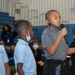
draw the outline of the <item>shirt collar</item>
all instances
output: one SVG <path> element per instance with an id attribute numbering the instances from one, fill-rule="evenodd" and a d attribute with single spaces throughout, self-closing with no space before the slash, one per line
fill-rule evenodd
<path id="1" fill-rule="evenodd" d="M 50 28 L 55 31 L 60 31 L 62 29 L 60 27 L 56 27 L 52 25 L 50 25 Z"/>
<path id="2" fill-rule="evenodd" d="M 17 40 L 25 44 L 27 44 L 29 43 L 21 39 L 19 39 Z"/>

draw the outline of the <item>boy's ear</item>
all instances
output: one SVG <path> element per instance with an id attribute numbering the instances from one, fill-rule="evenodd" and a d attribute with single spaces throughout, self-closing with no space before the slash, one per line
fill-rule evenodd
<path id="1" fill-rule="evenodd" d="M 47 24 L 50 25 L 52 24 L 48 21 L 50 20 L 46 20 Z"/>
<path id="2" fill-rule="evenodd" d="M 27 36 L 29 36 L 29 31 L 27 30 L 25 31 Z"/>
<path id="3" fill-rule="evenodd" d="M 47 24 L 50 25 L 51 25 L 50 21 L 48 20 L 46 20 Z"/>
<path id="4" fill-rule="evenodd" d="M 26 30 L 22 30 L 22 34 L 25 35 L 27 35 L 27 31 Z"/>
<path id="5" fill-rule="evenodd" d="M 46 19 L 47 25 L 49 23 L 48 19 L 47 21 Z"/>

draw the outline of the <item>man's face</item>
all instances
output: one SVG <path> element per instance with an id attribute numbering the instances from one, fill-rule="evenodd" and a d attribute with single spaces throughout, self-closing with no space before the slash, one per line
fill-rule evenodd
<path id="1" fill-rule="evenodd" d="M 48 20 L 48 22 L 55 26 L 60 26 L 61 22 L 61 18 L 59 12 L 53 12 L 49 15 Z"/>

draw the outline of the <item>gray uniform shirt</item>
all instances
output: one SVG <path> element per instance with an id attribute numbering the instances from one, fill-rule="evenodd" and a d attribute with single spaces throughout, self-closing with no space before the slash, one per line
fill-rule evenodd
<path id="1" fill-rule="evenodd" d="M 56 30 L 49 28 L 47 28 L 43 31 L 41 41 L 42 39 L 43 51 L 44 49 L 46 59 L 50 59 L 61 60 L 65 60 L 66 58 L 66 54 L 68 47 L 68 45 L 66 43 L 64 38 L 63 37 L 57 51 L 56 52 L 53 56 L 48 53 L 46 49 L 46 47 L 47 47 L 53 44 L 56 39 L 56 38 L 58 35 L 60 31 L 56 31 Z"/>

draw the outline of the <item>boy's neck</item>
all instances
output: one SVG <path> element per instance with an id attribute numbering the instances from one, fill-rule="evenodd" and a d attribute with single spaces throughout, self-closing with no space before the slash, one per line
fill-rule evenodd
<path id="1" fill-rule="evenodd" d="M 19 38 L 27 42 L 26 38 L 25 37 L 21 37 Z"/>

